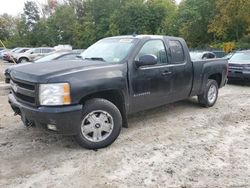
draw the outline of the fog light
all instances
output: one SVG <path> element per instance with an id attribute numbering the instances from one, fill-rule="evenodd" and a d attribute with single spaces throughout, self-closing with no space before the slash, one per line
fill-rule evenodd
<path id="1" fill-rule="evenodd" d="M 56 125 L 48 124 L 47 126 L 49 130 L 57 131 L 55 130 L 57 130 Z"/>

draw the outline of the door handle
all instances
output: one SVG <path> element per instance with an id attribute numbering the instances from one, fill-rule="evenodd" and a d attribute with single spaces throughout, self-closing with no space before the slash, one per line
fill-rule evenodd
<path id="1" fill-rule="evenodd" d="M 164 71 L 162 74 L 162 76 L 166 76 L 172 74 L 172 72 L 170 71 Z"/>

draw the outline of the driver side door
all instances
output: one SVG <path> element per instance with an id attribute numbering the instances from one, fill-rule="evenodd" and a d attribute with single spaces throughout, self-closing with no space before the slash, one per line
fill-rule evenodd
<path id="1" fill-rule="evenodd" d="M 158 39 L 151 39 L 144 42 L 144 43 L 138 52 L 132 63 L 133 65 L 129 72 L 130 86 L 131 84 L 130 94 L 131 108 L 131 113 L 151 108 L 162 105 L 162 104 L 167 103 L 168 98 L 171 92 L 171 71 L 169 66 L 169 59 L 164 40 Z M 157 57 L 157 64 L 153 65 L 143 66 L 135 66 L 135 62 L 139 60 L 139 58 L 144 55 L 153 55 Z"/>

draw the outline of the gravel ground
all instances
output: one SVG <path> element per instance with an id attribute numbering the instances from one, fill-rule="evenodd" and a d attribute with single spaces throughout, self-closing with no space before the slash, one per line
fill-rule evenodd
<path id="1" fill-rule="evenodd" d="M 123 129 L 121 135 L 114 144 L 107 148 L 96 151 L 82 149 L 69 137 L 65 137 L 33 128 L 25 128 L 21 122 L 19 116 L 14 116 L 7 102 L 7 96 L 0 96 L 0 187 L 103 187 L 157 187 L 186 188 L 193 187 L 198 188 L 209 187 L 250 187 L 250 107 L 250 87 L 242 85 L 228 85 L 220 91 L 219 100 L 213 108 L 202 108 L 198 106 L 195 98 L 168 105 L 133 115 L 129 119 L 129 129 Z"/>

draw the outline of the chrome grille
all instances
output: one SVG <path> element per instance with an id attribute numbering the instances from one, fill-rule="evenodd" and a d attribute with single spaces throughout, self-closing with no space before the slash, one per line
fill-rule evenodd
<path id="1" fill-rule="evenodd" d="M 236 70 L 243 70 L 243 66 L 238 64 L 229 64 L 229 69 Z"/>
<path id="2" fill-rule="evenodd" d="M 11 79 L 10 83 L 12 92 L 15 96 L 18 101 L 24 103 L 32 105 L 36 105 L 36 88 L 35 84 L 33 84 L 18 80 L 19 81 Z"/>

